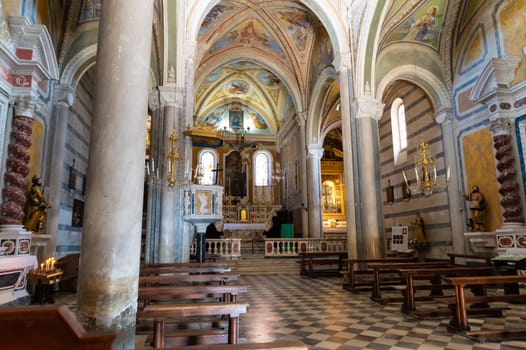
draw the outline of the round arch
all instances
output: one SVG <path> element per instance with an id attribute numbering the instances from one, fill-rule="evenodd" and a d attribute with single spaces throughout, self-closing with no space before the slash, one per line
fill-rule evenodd
<path id="1" fill-rule="evenodd" d="M 388 85 L 397 80 L 407 80 L 417 85 L 424 90 L 427 95 L 429 96 L 434 108 L 435 113 L 444 109 L 451 108 L 451 103 L 449 99 L 449 95 L 446 87 L 441 80 L 429 71 L 418 66 L 412 65 L 405 65 L 396 68 L 387 73 L 380 82 L 376 92 L 376 96 L 381 99 Z"/>
<path id="2" fill-rule="evenodd" d="M 324 97 L 330 86 L 333 81 L 338 81 L 338 77 L 337 73 L 333 67 L 327 67 L 322 71 L 313 88 L 311 96 L 312 96 L 310 105 L 308 109 L 309 113 L 307 117 L 306 128 L 306 144 L 315 144 L 322 145 L 320 126 L 323 103 Z"/>

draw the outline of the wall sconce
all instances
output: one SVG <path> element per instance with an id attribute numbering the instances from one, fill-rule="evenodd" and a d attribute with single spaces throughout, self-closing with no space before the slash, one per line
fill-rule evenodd
<path id="1" fill-rule="evenodd" d="M 167 155 L 168 167 L 168 174 L 167 181 L 169 187 L 174 187 L 176 182 L 175 170 L 175 162 L 180 159 L 180 155 L 176 148 L 176 144 L 177 138 L 175 129 L 174 128 L 169 138 L 170 146 L 169 151 Z"/>

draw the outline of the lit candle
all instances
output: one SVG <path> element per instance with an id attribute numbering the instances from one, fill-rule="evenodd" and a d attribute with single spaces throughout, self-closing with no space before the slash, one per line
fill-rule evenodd
<path id="1" fill-rule="evenodd" d="M 44 271 L 44 263 L 41 263 L 40 266 L 40 270 L 43 271 Z"/>

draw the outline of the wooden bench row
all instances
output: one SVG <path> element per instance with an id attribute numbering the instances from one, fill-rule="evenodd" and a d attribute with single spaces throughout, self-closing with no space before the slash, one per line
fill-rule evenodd
<path id="1" fill-rule="evenodd" d="M 346 268 L 345 260 L 347 259 L 347 252 L 299 252 L 300 260 L 296 261 L 300 264 L 300 275 L 303 275 L 311 277 L 331 275 L 339 275 L 340 271 Z"/>

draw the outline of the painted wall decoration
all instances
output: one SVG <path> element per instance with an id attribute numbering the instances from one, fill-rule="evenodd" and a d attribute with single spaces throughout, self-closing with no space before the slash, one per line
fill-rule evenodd
<path id="1" fill-rule="evenodd" d="M 285 56 L 284 52 L 277 41 L 273 37 L 260 23 L 254 20 L 248 20 L 235 28 L 225 37 L 219 39 L 215 45 L 210 50 L 210 54 L 214 54 L 221 50 L 225 49 L 227 46 L 239 44 L 246 44 L 259 45 L 271 51 L 280 57 L 284 57 Z"/>
<path id="2" fill-rule="evenodd" d="M 218 4 L 210 11 L 202 22 L 201 27 L 199 31 L 198 36 L 200 38 L 206 35 L 213 26 L 213 25 L 226 16 L 227 12 L 233 9 L 233 6 L 227 6 L 223 4 Z"/>
<path id="3" fill-rule="evenodd" d="M 101 0 L 83 0 L 82 6 L 80 14 L 78 23 L 80 24 L 92 21 L 98 20 L 100 19 L 102 2 Z"/>
<path id="4" fill-rule="evenodd" d="M 504 42 L 505 52 L 503 55 L 508 56 L 514 56 L 523 57 L 523 47 L 526 46 L 526 32 L 524 29 L 526 25 L 526 2 L 523 0 L 512 0 L 505 5 L 499 13 L 498 18 L 501 24 L 502 38 Z M 526 78 L 526 64 L 523 60 L 517 70 L 514 83 L 523 82 Z"/>
<path id="5" fill-rule="evenodd" d="M 248 83 L 244 81 L 240 80 L 231 80 L 227 85 L 226 89 L 228 93 L 236 95 L 243 95 L 248 93 L 249 87 Z"/>
<path id="6" fill-rule="evenodd" d="M 487 53 L 487 48 L 485 38 L 485 34 L 483 31 L 483 27 L 481 26 L 475 31 L 469 40 L 464 52 L 462 52 L 460 59 L 459 75 L 463 75 L 465 73 L 469 72 L 470 68 L 474 68 L 477 64 L 482 62 Z"/>
<path id="7" fill-rule="evenodd" d="M 462 145 L 464 158 L 463 159 L 465 171 L 465 192 L 469 192 L 474 185 L 477 185 L 484 196 L 486 201 L 487 207 L 485 215 L 485 229 L 489 232 L 493 232 L 502 225 L 501 208 L 499 200 L 498 184 L 495 171 L 495 163 L 492 136 L 490 130 L 483 129 L 472 133 L 462 138 Z M 470 212 L 466 212 L 468 216 Z"/>
<path id="8" fill-rule="evenodd" d="M 306 12 L 297 9 L 294 11 L 278 11 L 277 16 L 283 23 L 289 35 L 296 46 L 300 51 L 304 51 L 306 47 L 307 37 L 308 39 L 307 33 L 309 30 L 309 28 L 312 24 L 312 19 L 310 15 Z"/>
<path id="9" fill-rule="evenodd" d="M 386 44 L 395 41 L 407 40 L 412 41 L 416 41 L 428 44 L 435 48 L 437 47 L 440 33 L 441 31 L 444 19 L 444 12 L 447 5 L 445 0 L 431 0 L 426 2 L 416 10 L 403 22 L 394 29 L 386 41 Z M 394 12 L 390 12 L 390 16 L 395 16 Z"/>
<path id="10" fill-rule="evenodd" d="M 459 34 L 461 34 L 464 30 L 468 24 L 474 17 L 478 11 L 485 1 L 483 0 L 465 0 L 467 4 L 465 5 L 463 13 L 461 14 L 460 27 Z M 460 39 L 461 35 L 459 35 Z"/>
<path id="11" fill-rule="evenodd" d="M 253 126 L 257 129 L 268 129 L 268 126 L 266 122 L 257 112 L 253 111 L 249 111 L 248 114 L 249 117 Z"/>

